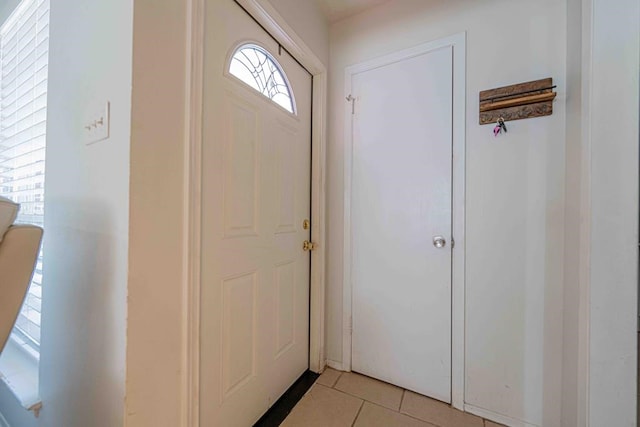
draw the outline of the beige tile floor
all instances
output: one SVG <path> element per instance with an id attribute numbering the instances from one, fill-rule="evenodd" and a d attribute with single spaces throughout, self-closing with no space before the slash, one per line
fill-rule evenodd
<path id="1" fill-rule="evenodd" d="M 499 427 L 499 425 L 479 417 L 456 410 L 445 404 L 412 392 L 368 377 L 353 373 L 344 373 L 328 368 L 295 407 L 283 423 L 282 427 Z"/>

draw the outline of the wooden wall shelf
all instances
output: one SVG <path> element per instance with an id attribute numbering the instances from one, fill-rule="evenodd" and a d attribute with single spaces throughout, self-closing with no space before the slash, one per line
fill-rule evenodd
<path id="1" fill-rule="evenodd" d="M 480 102 L 480 124 L 495 124 L 500 117 L 507 121 L 517 120 L 551 115 L 553 112 L 553 101 L 557 94 L 552 90 L 554 89 L 552 78 L 545 79 L 512 85 L 480 92 L 479 100 Z"/>

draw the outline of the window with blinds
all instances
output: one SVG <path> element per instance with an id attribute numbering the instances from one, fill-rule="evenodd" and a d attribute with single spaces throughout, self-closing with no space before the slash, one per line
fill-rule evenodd
<path id="1" fill-rule="evenodd" d="M 0 194 L 13 200 L 21 205 L 17 222 L 43 225 L 44 203 L 45 157 L 49 22 L 49 0 L 23 0 L 12 14 L 0 28 Z M 42 285 L 42 255 L 41 251 L 30 289 L 14 330 L 14 336 L 30 346 L 32 350 L 38 351 L 40 340 L 40 321 Z"/>

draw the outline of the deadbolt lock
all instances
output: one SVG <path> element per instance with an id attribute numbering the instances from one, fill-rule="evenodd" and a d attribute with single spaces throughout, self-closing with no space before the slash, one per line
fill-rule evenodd
<path id="1" fill-rule="evenodd" d="M 306 218 L 303 222 L 303 228 L 304 230 L 308 230 L 310 227 L 310 221 L 307 219 Z"/>
<path id="2" fill-rule="evenodd" d="M 303 250 L 306 251 L 312 251 L 317 248 L 315 247 L 317 246 L 315 243 L 305 240 L 303 243 Z"/>

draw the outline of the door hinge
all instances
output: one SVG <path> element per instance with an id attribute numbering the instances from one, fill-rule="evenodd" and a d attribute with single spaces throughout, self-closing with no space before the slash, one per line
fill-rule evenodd
<path id="1" fill-rule="evenodd" d="M 316 249 L 317 248 L 317 244 L 313 242 L 306 240 L 303 243 L 303 250 L 306 251 L 312 251 Z"/>
<path id="2" fill-rule="evenodd" d="M 355 104 L 356 98 L 349 94 L 346 98 L 346 99 L 349 103 L 350 101 L 352 106 L 352 111 L 351 113 L 352 115 L 355 114 Z"/>
<path id="3" fill-rule="evenodd" d="M 455 240 L 452 236 L 451 238 L 451 247 L 452 249 L 455 248 Z"/>

